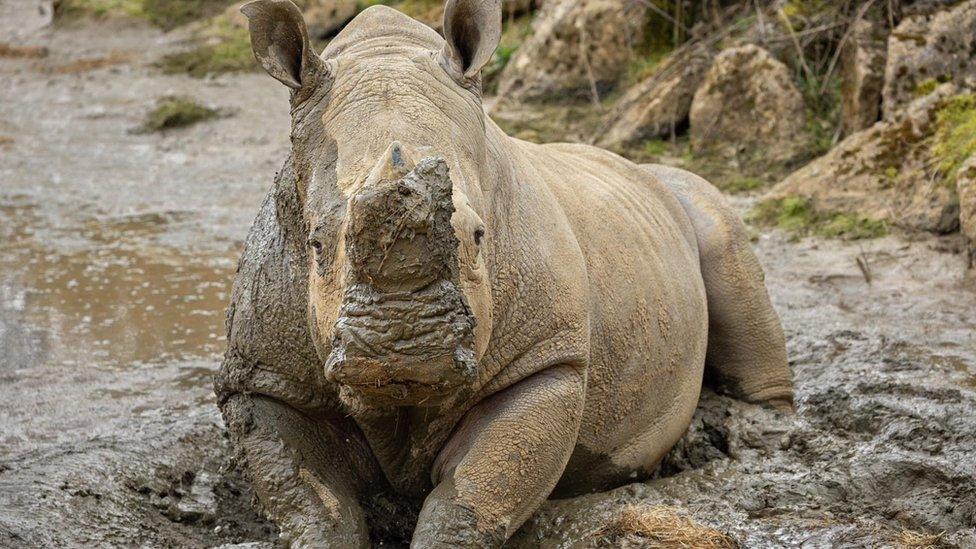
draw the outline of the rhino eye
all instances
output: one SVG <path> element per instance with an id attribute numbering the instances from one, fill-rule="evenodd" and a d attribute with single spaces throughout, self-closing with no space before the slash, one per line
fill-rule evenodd
<path id="1" fill-rule="evenodd" d="M 484 236 L 484 230 L 480 228 L 476 230 L 475 231 L 473 237 L 474 238 L 474 242 L 476 245 L 480 245 L 482 240 Z"/>

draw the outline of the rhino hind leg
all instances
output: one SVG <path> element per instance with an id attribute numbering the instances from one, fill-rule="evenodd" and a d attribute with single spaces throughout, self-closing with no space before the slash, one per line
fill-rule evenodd
<path id="1" fill-rule="evenodd" d="M 717 391 L 749 402 L 764 403 L 783 408 L 792 408 L 793 394 L 790 370 L 787 359 L 783 329 L 766 290 L 763 271 L 751 247 L 746 229 L 736 212 L 715 187 L 702 178 L 681 169 L 657 165 L 646 165 L 642 167 L 660 180 L 676 195 L 691 220 L 698 243 L 701 268 L 708 304 L 709 328 L 705 375 L 705 383 Z"/>

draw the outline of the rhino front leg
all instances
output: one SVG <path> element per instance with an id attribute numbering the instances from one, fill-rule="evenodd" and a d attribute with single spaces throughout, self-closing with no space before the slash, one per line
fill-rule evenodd
<path id="1" fill-rule="evenodd" d="M 438 457 L 434 469 L 435 488 L 425 501 L 412 542 L 414 548 L 499 546 L 530 516 L 552 491 L 560 477 L 576 443 L 584 404 L 585 378 L 581 369 L 559 365 L 536 374 L 478 404 L 469 412 Z"/>
<path id="2" fill-rule="evenodd" d="M 356 432 L 338 420 L 314 419 L 279 401 L 264 396 L 239 394 L 231 397 L 221 406 L 224 417 L 246 474 L 270 519 L 279 527 L 282 542 L 292 547 L 367 547 L 369 542 L 368 528 L 357 495 L 364 488 L 355 479 L 369 479 L 372 460 Z"/>

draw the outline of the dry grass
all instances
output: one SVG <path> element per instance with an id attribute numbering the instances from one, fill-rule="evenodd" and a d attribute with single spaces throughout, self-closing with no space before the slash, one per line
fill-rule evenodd
<path id="1" fill-rule="evenodd" d="M 0 57 L 9 58 L 42 58 L 47 56 L 49 52 L 47 48 L 42 46 L 18 46 L 5 43 L 0 43 Z"/>
<path id="2" fill-rule="evenodd" d="M 617 517 L 595 533 L 601 540 L 617 546 L 627 538 L 639 538 L 641 547 L 652 549 L 658 548 L 731 549 L 737 549 L 741 546 L 735 539 L 724 533 L 696 522 L 673 507 L 665 506 L 629 506 Z"/>
<path id="3" fill-rule="evenodd" d="M 933 534 L 926 533 L 909 530 L 903 530 L 896 540 L 900 547 L 916 549 L 935 549 L 942 546 L 942 540 L 944 532 Z"/>
<path id="4" fill-rule="evenodd" d="M 66 74 L 86 72 L 125 63 L 131 60 L 132 56 L 128 53 L 119 51 L 114 51 L 103 57 L 85 58 L 80 59 L 61 65 L 54 66 L 48 69 L 49 72 L 56 74 Z"/>

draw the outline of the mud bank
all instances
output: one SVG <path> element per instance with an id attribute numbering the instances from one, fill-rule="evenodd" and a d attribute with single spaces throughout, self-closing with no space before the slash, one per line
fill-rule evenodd
<path id="1" fill-rule="evenodd" d="M 213 546 L 249 542 L 269 546 L 275 531 L 251 510 L 250 494 L 233 470 L 209 384 L 223 348 L 223 311 L 241 241 L 288 146 L 286 93 L 268 77 L 248 74 L 201 80 L 160 74 L 151 64 L 163 54 L 181 47 L 180 37 L 116 21 L 34 32 L 28 44 L 48 47 L 47 57 L 0 59 L 0 546 Z M 548 503 L 508 544 L 514 547 L 599 546 L 599 529 L 629 505 L 670 504 L 734 537 L 745 546 L 893 546 L 905 530 L 938 534 L 944 546 L 972 547 L 976 540 L 976 290 L 952 241 L 890 237 L 858 244 L 809 239 L 794 243 L 781 233 L 769 233 L 756 240 L 772 297 L 786 330 L 797 390 L 797 414 L 791 417 L 706 393 L 690 432 L 666 460 L 657 479 L 582 498 Z M 153 134 L 132 134 L 159 97 L 182 94 L 234 114 L 185 129 Z"/>

